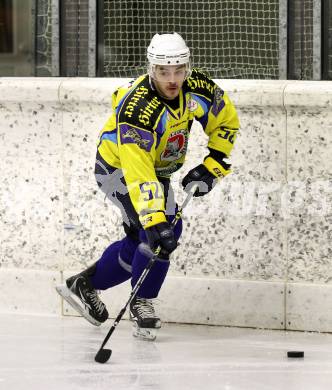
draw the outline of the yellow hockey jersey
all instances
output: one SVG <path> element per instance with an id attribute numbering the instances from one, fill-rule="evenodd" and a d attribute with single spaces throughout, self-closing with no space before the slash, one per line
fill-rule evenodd
<path id="1" fill-rule="evenodd" d="M 207 146 L 228 156 L 232 150 L 239 124 L 237 113 L 227 94 L 201 71 L 193 69 L 190 77 L 186 79 L 176 101 L 171 102 L 161 98 L 151 84 L 148 75 L 144 75 L 133 81 L 129 85 L 118 88 L 112 95 L 112 114 L 100 133 L 98 143 L 98 151 L 103 159 L 111 166 L 122 169 L 131 200 L 137 212 L 141 216 L 165 210 L 165 204 L 163 192 L 157 177 L 167 178 L 184 164 L 190 130 L 194 119 L 198 120 L 209 138 Z"/>

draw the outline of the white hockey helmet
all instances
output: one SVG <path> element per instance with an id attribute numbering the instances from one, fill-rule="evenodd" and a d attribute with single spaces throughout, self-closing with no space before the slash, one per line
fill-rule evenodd
<path id="1" fill-rule="evenodd" d="M 183 38 L 179 34 L 175 32 L 171 34 L 155 34 L 152 39 L 147 49 L 147 57 L 150 65 L 172 65 L 189 64 L 190 55 L 190 51 Z"/>

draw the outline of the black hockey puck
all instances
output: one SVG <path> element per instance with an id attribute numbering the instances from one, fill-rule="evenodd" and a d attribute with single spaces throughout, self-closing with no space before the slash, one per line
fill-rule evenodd
<path id="1" fill-rule="evenodd" d="M 288 351 L 287 353 L 287 357 L 290 358 L 304 358 L 304 351 Z"/>

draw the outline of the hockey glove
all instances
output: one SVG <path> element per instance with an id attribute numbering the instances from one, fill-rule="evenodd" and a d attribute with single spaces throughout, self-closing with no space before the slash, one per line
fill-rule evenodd
<path id="1" fill-rule="evenodd" d="M 176 249 L 177 245 L 177 241 L 175 237 L 172 229 L 170 225 L 166 220 L 164 212 L 158 212 L 150 214 L 140 218 L 140 219 L 145 231 L 150 248 L 155 251 L 160 244 L 161 250 L 158 257 L 168 259 L 170 254 Z"/>
<path id="2" fill-rule="evenodd" d="M 182 185 L 187 193 L 192 187 L 192 186 L 197 185 L 198 187 L 194 194 L 195 197 L 203 196 L 212 190 L 217 183 L 218 179 L 225 176 L 231 172 L 227 164 L 221 164 L 210 156 L 208 156 L 204 161 L 204 163 L 199 165 L 188 172 L 186 176 L 182 179 Z"/>
<path id="3" fill-rule="evenodd" d="M 163 222 L 146 229 L 145 231 L 148 241 L 150 247 L 154 252 L 158 246 L 161 245 L 161 250 L 158 256 L 161 258 L 168 259 L 170 254 L 175 250 L 177 246 L 177 242 L 174 236 L 173 230 L 168 222 Z"/>

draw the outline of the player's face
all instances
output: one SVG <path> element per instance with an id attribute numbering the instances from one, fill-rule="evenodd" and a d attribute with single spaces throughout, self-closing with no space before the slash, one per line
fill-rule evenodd
<path id="1" fill-rule="evenodd" d="M 170 100 L 176 98 L 179 94 L 185 79 L 187 75 L 187 67 L 184 63 L 183 65 L 156 65 L 153 70 L 152 75 L 153 80 L 156 88 L 159 93 L 164 97 Z"/>

